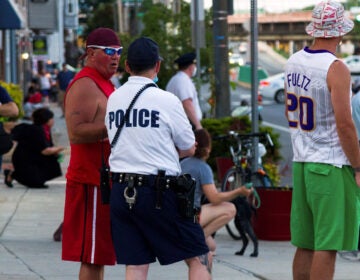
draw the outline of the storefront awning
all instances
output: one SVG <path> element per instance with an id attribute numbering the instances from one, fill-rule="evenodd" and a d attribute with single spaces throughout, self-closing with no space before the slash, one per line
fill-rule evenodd
<path id="1" fill-rule="evenodd" d="M 13 2 L 12 0 L 0 0 L 0 29 L 22 29 L 24 26 L 24 21 L 21 14 L 18 10 L 16 6 Z"/>

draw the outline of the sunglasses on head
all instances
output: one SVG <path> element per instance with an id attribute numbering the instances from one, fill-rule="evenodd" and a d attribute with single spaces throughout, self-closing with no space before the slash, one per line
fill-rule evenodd
<path id="1" fill-rule="evenodd" d="M 102 49 L 106 55 L 112 56 L 116 53 L 118 54 L 116 55 L 121 55 L 123 47 L 115 48 L 102 46 L 94 45 L 90 45 L 86 47 L 91 48 L 95 48 Z"/>

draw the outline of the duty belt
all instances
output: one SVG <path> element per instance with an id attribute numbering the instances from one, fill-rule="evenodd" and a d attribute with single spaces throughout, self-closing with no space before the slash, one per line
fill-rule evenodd
<path id="1" fill-rule="evenodd" d="M 136 201 L 137 193 L 136 187 L 141 187 L 145 185 L 151 186 L 154 185 L 156 190 L 156 209 L 161 209 L 162 205 L 162 191 L 172 188 L 170 189 L 176 190 L 177 184 L 177 176 L 165 176 L 165 171 L 160 169 L 158 175 L 147 175 L 131 173 L 113 173 L 113 181 L 121 183 L 128 183 L 127 187 L 124 190 L 124 197 L 129 206 L 130 211 L 131 210 Z"/>
<path id="2" fill-rule="evenodd" d="M 148 175 L 133 173 L 113 173 L 112 178 L 114 182 L 124 183 L 128 182 L 131 188 L 132 187 L 140 187 L 146 185 L 150 185 L 154 184 L 158 175 Z M 177 176 L 166 176 L 158 178 L 161 181 L 159 181 L 161 188 L 165 189 L 174 188 L 177 186 Z"/>

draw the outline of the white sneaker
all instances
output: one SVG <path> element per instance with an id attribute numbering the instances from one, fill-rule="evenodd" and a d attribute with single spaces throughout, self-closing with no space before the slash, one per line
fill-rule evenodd
<path id="1" fill-rule="evenodd" d="M 344 259 L 351 261 L 359 261 L 360 259 L 360 252 L 358 251 L 340 251 L 338 252 L 341 258 L 342 257 Z"/>

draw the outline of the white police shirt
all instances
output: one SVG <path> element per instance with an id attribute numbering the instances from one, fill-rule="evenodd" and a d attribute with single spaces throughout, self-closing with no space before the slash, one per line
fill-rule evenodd
<path id="1" fill-rule="evenodd" d="M 157 174 L 158 170 L 166 170 L 166 175 L 179 175 L 181 171 L 177 149 L 184 150 L 190 149 L 195 144 L 195 138 L 189 121 L 184 111 L 182 104 L 178 98 L 170 93 L 155 87 L 150 87 L 141 93 L 130 113 L 129 121 L 123 127 L 116 145 L 112 148 L 109 160 L 110 170 L 113 172 L 136 173 L 141 174 Z M 126 83 L 111 94 L 108 100 L 105 120 L 105 124 L 107 128 L 110 144 L 113 139 L 121 120 L 125 116 L 125 111 L 136 94 L 145 84 L 154 82 L 146 77 L 131 76 Z"/>
<path id="2" fill-rule="evenodd" d="M 196 89 L 193 82 L 192 81 L 187 74 L 182 71 L 179 71 L 171 78 L 166 87 L 166 90 L 174 94 L 182 101 L 183 101 L 190 98 L 192 100 L 198 120 L 202 120 L 202 113 L 199 102 Z"/>

